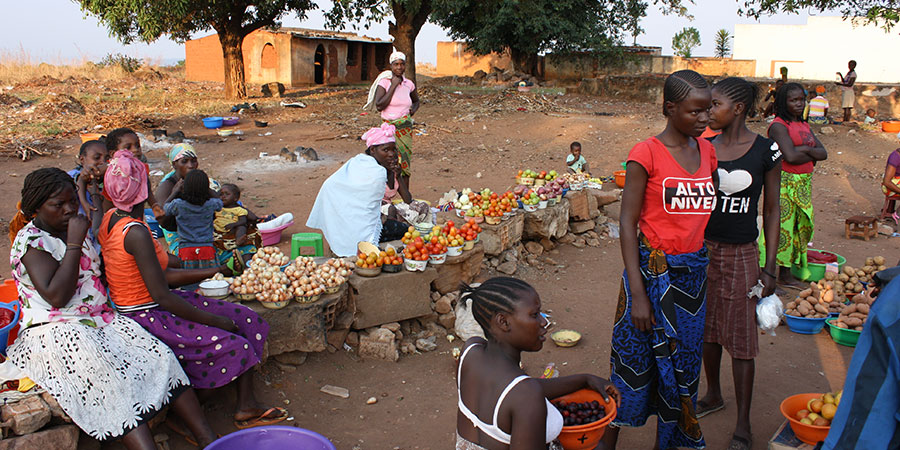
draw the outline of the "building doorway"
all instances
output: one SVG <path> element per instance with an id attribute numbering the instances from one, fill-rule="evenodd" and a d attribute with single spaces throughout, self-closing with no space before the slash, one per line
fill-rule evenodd
<path id="1" fill-rule="evenodd" d="M 362 49 L 360 59 L 361 63 L 361 67 L 360 71 L 361 75 L 360 79 L 363 81 L 367 81 L 369 78 L 369 56 L 370 45 L 363 43 L 365 44 L 361 44 Z"/>
<path id="2" fill-rule="evenodd" d="M 316 49 L 314 59 L 314 82 L 317 84 L 323 84 L 325 77 L 325 50 L 322 44 L 319 44 Z"/>

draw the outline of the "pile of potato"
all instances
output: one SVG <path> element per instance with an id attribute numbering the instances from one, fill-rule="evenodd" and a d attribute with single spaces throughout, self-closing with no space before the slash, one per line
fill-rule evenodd
<path id="1" fill-rule="evenodd" d="M 839 328 L 852 329 L 858 331 L 862 331 L 864 325 L 867 319 L 871 306 L 875 299 L 869 296 L 868 293 L 858 293 L 852 299 L 850 304 L 845 306 L 840 312 L 838 318 L 833 324 Z"/>
<path id="2" fill-rule="evenodd" d="M 885 265 L 885 258 L 881 256 L 867 258 L 863 267 L 859 268 L 854 268 L 848 265 L 845 265 L 842 272 L 835 281 L 841 281 L 846 286 L 845 289 L 848 293 L 858 293 L 864 291 L 862 283 L 870 283 L 874 274 L 887 268 Z"/>
<path id="3" fill-rule="evenodd" d="M 833 281 L 823 279 L 816 283 L 810 283 L 810 287 L 800 292 L 795 300 L 790 302 L 785 305 L 785 314 L 797 317 L 814 318 L 822 318 L 827 317 L 830 312 L 840 312 L 844 305 Z"/>

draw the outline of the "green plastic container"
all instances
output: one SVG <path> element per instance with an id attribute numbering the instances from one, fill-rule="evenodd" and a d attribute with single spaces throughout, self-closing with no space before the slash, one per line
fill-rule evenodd
<path id="1" fill-rule="evenodd" d="M 850 347 L 855 347 L 858 341 L 861 332 L 859 331 L 841 328 L 833 324 L 837 319 L 828 319 L 829 328 L 829 332 L 833 340 L 838 344 Z"/>
<path id="2" fill-rule="evenodd" d="M 798 279 L 810 282 L 817 282 L 824 277 L 826 266 L 825 264 L 809 263 L 806 269 L 801 268 L 797 266 L 792 266 L 791 273 Z M 842 256 L 833 252 L 829 252 L 824 250 L 815 250 L 815 251 L 831 253 L 837 255 L 838 272 L 841 272 L 847 260 Z"/>

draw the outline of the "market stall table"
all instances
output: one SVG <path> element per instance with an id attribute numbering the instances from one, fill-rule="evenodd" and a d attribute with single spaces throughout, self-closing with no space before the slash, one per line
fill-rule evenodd
<path id="1" fill-rule="evenodd" d="M 427 315 L 432 313 L 430 296 L 431 284 L 438 276 L 438 271 L 430 265 L 422 272 L 412 272 L 405 270 L 395 273 L 387 273 L 383 272 L 378 276 L 369 278 L 360 276 L 354 273 L 350 277 L 348 283 L 352 289 L 351 296 L 356 308 L 356 314 L 352 329 L 362 329 L 387 323 L 400 321 Z"/>

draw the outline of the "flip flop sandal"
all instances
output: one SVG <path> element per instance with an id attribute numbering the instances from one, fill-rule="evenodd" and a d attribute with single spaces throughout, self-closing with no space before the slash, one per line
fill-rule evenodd
<path id="1" fill-rule="evenodd" d="M 733 435 L 730 443 L 726 450 L 750 450 L 752 446 L 752 438 L 746 438 L 735 435 Z"/>
<path id="2" fill-rule="evenodd" d="M 698 406 L 696 416 L 698 419 L 718 411 L 723 410 L 725 407 L 724 401 L 722 404 L 713 406 L 708 405 L 705 403 L 701 403 L 699 400 L 697 404 Z"/>
<path id="3" fill-rule="evenodd" d="M 196 447 L 200 447 L 198 443 L 190 431 L 182 425 L 166 420 L 165 423 L 168 428 L 173 432 L 181 436 L 187 443 L 192 445 Z"/>
<path id="4" fill-rule="evenodd" d="M 234 420 L 234 426 L 239 429 L 242 429 L 279 423 L 287 419 L 289 413 L 284 408 L 276 407 L 271 407 L 262 414 L 254 418 L 242 421 Z M 277 415 L 273 415 L 273 413 L 277 413 Z"/>

